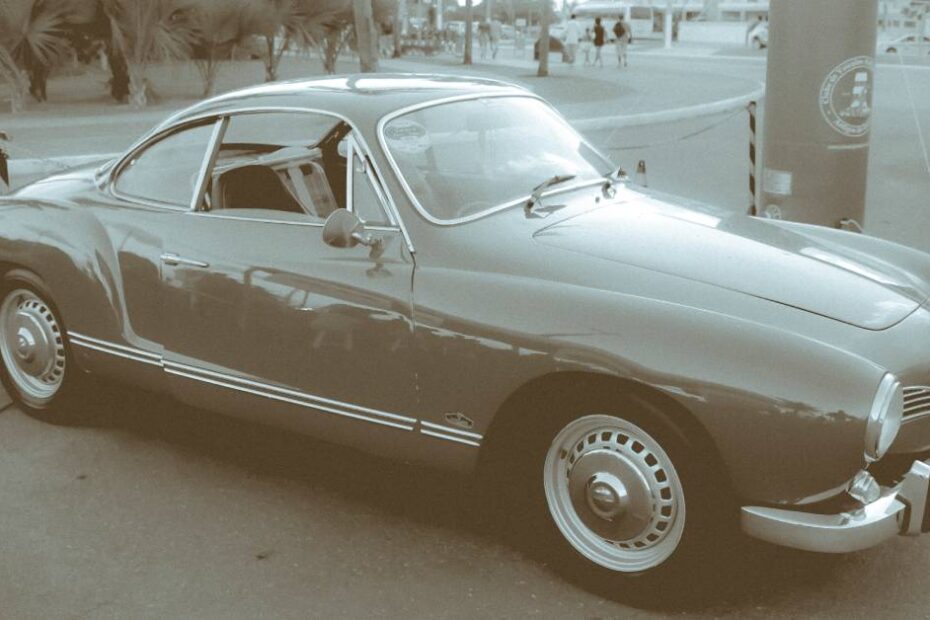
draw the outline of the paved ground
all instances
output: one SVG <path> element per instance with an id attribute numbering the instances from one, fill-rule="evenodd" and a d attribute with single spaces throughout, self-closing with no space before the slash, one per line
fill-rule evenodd
<path id="1" fill-rule="evenodd" d="M 651 618 L 667 616 L 745 618 L 846 617 L 930 617 L 930 596 L 925 577 L 930 569 L 930 540 L 895 540 L 877 549 L 836 558 L 798 553 L 750 543 L 725 551 L 726 562 L 707 565 L 682 589 L 706 592 L 708 604 L 683 603 L 672 589 L 647 608 L 633 608 L 583 590 L 513 544 L 505 530 L 486 520 L 465 479 L 370 458 L 343 449 L 182 407 L 167 399 L 116 389 L 87 425 L 72 427 L 42 425 L 10 407 L 0 415 L 0 618 L 14 620 L 30 618 L 94 618 L 513 617 Z M 549 95 L 568 115 L 615 113 L 676 106 L 739 92 L 763 78 L 762 59 L 670 57 L 659 50 L 644 50 L 627 73 L 555 66 L 552 80 L 533 79 L 528 62 L 493 69 Z M 717 119 L 625 131 L 615 146 L 655 145 L 613 152 L 627 167 L 646 157 L 652 185 L 738 208 L 745 206 L 745 119 L 740 115 L 685 143 L 672 141 Z M 878 233 L 927 249 L 929 177 L 920 169 L 915 130 L 901 72 L 879 68 L 868 222 Z M 148 117 L 108 106 L 105 117 L 68 82 L 53 82 L 50 95 L 74 93 L 73 116 L 55 126 L 56 108 L 30 113 L 12 124 L 15 139 L 55 154 L 58 148 L 75 153 L 118 148 L 180 101 L 168 101 Z M 930 128 L 930 72 L 910 70 L 918 117 Z M 162 75 L 160 90 L 170 97 L 172 83 L 182 97 L 181 80 Z"/>

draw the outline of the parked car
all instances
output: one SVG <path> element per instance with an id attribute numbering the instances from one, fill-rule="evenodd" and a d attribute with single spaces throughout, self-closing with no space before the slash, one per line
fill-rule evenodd
<path id="1" fill-rule="evenodd" d="M 879 53 L 899 54 L 908 55 L 917 55 L 919 54 L 930 55 L 930 37 L 926 36 L 923 37 L 923 46 L 920 45 L 917 35 L 912 34 L 910 35 L 903 35 L 892 39 L 879 42 L 878 47 Z"/>
<path id="2" fill-rule="evenodd" d="M 930 448 L 930 256 L 887 241 L 828 228 L 750 217 L 634 186 L 539 96 L 503 82 L 440 76 L 378 74 L 268 84 L 226 94 L 175 113 L 114 160 L 52 176 L 0 199 L 0 351 L 3 384 L 22 409 L 46 421 L 66 421 L 87 403 L 87 373 L 165 392 L 185 402 L 392 457 L 477 474 L 492 482 L 537 549 L 553 555 L 560 570 L 635 584 L 665 583 L 705 564 L 731 527 L 779 545 L 824 552 L 850 552 L 899 535 L 926 532 L 929 465 L 914 456 Z M 876 479 L 872 466 L 890 454 L 907 462 Z"/>
<path id="3" fill-rule="evenodd" d="M 549 40 L 549 50 L 550 54 L 554 53 L 558 53 L 562 55 L 564 62 L 565 58 L 566 50 L 562 40 L 554 36 L 550 35 Z M 540 54 L 540 39 L 537 39 L 534 44 L 534 60 L 539 60 Z"/>

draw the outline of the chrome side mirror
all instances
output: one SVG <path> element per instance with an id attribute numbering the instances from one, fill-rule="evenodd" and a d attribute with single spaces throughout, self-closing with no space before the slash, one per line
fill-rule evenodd
<path id="1" fill-rule="evenodd" d="M 383 241 L 380 237 L 376 237 L 366 231 L 363 223 L 355 214 L 344 209 L 335 209 L 325 221 L 322 233 L 324 242 L 332 247 L 343 248 L 351 248 L 360 244 L 371 248 L 372 259 L 382 255 Z"/>

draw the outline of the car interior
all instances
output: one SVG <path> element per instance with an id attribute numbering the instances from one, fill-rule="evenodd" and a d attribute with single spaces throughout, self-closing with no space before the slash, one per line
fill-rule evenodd
<path id="1" fill-rule="evenodd" d="M 345 140 L 351 129 L 346 123 L 339 123 L 318 142 L 312 145 L 286 144 L 222 143 L 205 193 L 203 209 L 211 211 L 243 209 L 258 209 L 307 215 L 324 221 L 335 209 L 346 208 L 347 155 L 345 151 Z"/>

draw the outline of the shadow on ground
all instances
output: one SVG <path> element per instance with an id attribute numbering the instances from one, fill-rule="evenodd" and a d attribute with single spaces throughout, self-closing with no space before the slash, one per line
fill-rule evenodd
<path id="1" fill-rule="evenodd" d="M 79 425 L 126 433 L 140 439 L 161 442 L 173 450 L 189 453 L 241 469 L 244 475 L 300 482 L 311 492 L 316 489 L 389 517 L 400 517 L 413 523 L 463 532 L 492 543 L 512 547 L 557 573 L 547 562 L 545 550 L 527 548 L 519 534 L 520 519 L 488 509 L 488 492 L 466 476 L 450 478 L 449 473 L 381 459 L 277 429 L 255 425 L 179 404 L 172 399 L 119 386 L 106 387 L 91 413 L 80 414 Z M 719 614 L 738 614 L 745 610 L 816 597 L 838 580 L 844 565 L 855 566 L 854 556 L 839 557 L 791 551 L 740 538 L 731 546 L 687 575 L 685 583 L 667 583 L 654 590 L 645 590 L 634 583 L 631 588 L 597 587 L 567 575 L 560 575 L 585 591 L 646 610 L 670 612 L 713 612 Z"/>

